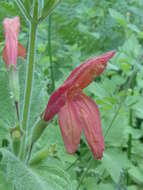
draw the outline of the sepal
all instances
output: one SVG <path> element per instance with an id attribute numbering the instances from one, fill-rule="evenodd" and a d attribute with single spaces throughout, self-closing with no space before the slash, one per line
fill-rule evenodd
<path id="1" fill-rule="evenodd" d="M 20 92 L 19 79 L 18 72 L 15 68 L 14 65 L 10 65 L 9 72 L 8 70 L 9 76 L 9 83 L 12 95 L 13 99 L 14 97 L 15 102 L 19 102 Z"/>

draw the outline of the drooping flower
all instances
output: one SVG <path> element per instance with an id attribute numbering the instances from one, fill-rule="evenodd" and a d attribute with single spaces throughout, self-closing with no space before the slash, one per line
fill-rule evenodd
<path id="1" fill-rule="evenodd" d="M 103 72 L 108 60 L 113 57 L 116 52 L 112 51 L 98 57 L 92 58 L 82 64 L 73 70 L 69 77 L 65 81 L 62 86 L 55 91 L 50 98 L 43 117 L 44 121 L 49 121 L 58 113 L 59 118 L 59 122 L 60 128 L 64 142 L 66 148 L 68 153 L 73 153 L 75 152 L 80 141 L 82 130 L 84 133 L 87 141 L 90 147 L 95 159 L 101 159 L 103 155 L 104 147 L 104 141 L 102 133 L 100 117 L 100 113 L 99 112 L 98 107 L 95 102 L 83 93 L 82 90 L 92 82 L 95 76 L 99 76 Z"/>
<path id="2" fill-rule="evenodd" d="M 5 18 L 3 22 L 5 37 L 5 46 L 3 50 L 3 59 L 5 62 L 8 69 L 10 65 L 13 65 L 15 69 L 16 67 L 17 57 L 20 56 L 25 58 L 26 56 L 26 51 L 24 47 L 18 41 L 18 37 L 20 29 L 20 18 L 17 16 L 13 18 Z"/>

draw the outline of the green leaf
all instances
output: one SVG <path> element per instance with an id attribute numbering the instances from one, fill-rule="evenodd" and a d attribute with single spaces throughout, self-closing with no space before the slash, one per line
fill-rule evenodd
<path id="1" fill-rule="evenodd" d="M 119 181 L 120 177 L 122 171 L 130 166 L 130 162 L 127 160 L 126 155 L 119 151 L 117 151 L 111 150 L 113 151 L 109 151 L 105 153 L 104 154 L 104 158 L 103 156 L 102 163 L 103 165 L 106 169 L 115 183 L 117 183 Z"/>
<path id="2" fill-rule="evenodd" d="M 127 121 L 128 122 L 127 118 L 124 116 L 126 116 L 122 109 L 121 109 L 117 117 L 114 121 L 111 128 L 108 133 L 105 139 L 106 145 L 106 146 L 110 145 L 108 146 L 116 146 L 120 147 L 122 144 L 124 140 L 123 135 L 124 135 L 125 127 L 123 127 L 128 125 Z M 114 110 L 112 105 L 112 109 L 108 111 L 108 115 L 107 117 L 107 112 L 103 112 L 104 114 L 104 118 L 105 118 L 102 123 L 103 129 L 103 130 L 104 135 L 107 129 L 111 124 L 111 122 L 113 118 L 115 113 L 117 112 L 115 108 Z"/>
<path id="3" fill-rule="evenodd" d="M 67 174 L 61 169 L 54 166 L 39 166 L 37 169 L 31 168 L 24 163 L 18 160 L 12 153 L 7 150 L 2 148 L 0 151 L 1 156 L 0 163 L 0 167 L 4 174 L 8 182 L 12 183 L 15 187 L 16 190 L 40 190 L 48 190 L 46 189 L 53 190 L 71 190 L 71 185 L 68 174 Z"/>
<path id="4" fill-rule="evenodd" d="M 0 109 L 1 107 L 0 112 L 0 125 L 2 125 L 2 127 L 11 128 L 9 127 L 14 127 L 15 123 L 16 116 L 15 107 L 13 100 L 10 93 L 8 78 L 8 74 L 7 71 L 0 71 Z"/>
<path id="5" fill-rule="evenodd" d="M 128 28 L 137 33 L 141 32 L 140 31 L 138 27 L 136 25 L 132 24 L 128 24 Z"/>
<path id="6" fill-rule="evenodd" d="M 0 149 L 0 153 L 2 154 L 2 158 L 0 164 L 0 166 L 6 177 L 8 182 L 10 182 L 15 186 L 16 190 L 23 190 L 27 189 L 28 190 L 33 190 L 31 189 L 37 190 L 41 189 L 42 190 L 46 190 L 46 187 L 44 181 L 34 172 L 23 163 L 18 160 L 12 153 L 4 149 Z"/>
<path id="7" fill-rule="evenodd" d="M 128 186 L 128 190 L 138 190 L 137 187 L 138 186 L 133 185 L 132 186 Z"/>
<path id="8" fill-rule="evenodd" d="M 3 190 L 11 190 L 12 189 L 12 185 L 8 182 L 7 181 L 3 173 L 0 171 L 0 189 Z"/>
<path id="9" fill-rule="evenodd" d="M 117 160 L 115 160 L 110 156 L 108 154 L 104 154 L 104 158 L 103 158 L 102 162 L 104 166 L 107 170 L 111 176 L 114 181 L 114 182 L 118 182 L 119 181 L 120 173 L 122 169 L 118 164 L 116 161 Z"/>
<path id="10" fill-rule="evenodd" d="M 48 183 L 50 190 L 71 190 L 72 188 L 72 186 L 69 176 L 64 170 L 57 166 L 53 164 L 48 163 L 50 164 L 44 164 L 37 166 L 36 170 L 34 171 L 37 171 L 42 178 L 43 179 Z"/>
<path id="11" fill-rule="evenodd" d="M 141 171 L 140 171 L 138 167 L 132 166 L 130 170 L 129 168 L 129 172 L 128 170 L 130 176 L 131 176 L 134 181 L 139 184 L 143 184 L 143 175 Z"/>
<path id="12" fill-rule="evenodd" d="M 97 185 L 98 189 L 96 190 L 106 190 L 104 189 L 109 190 L 115 190 L 114 187 L 114 185 L 112 184 L 100 184 L 98 187 Z M 93 188 L 93 190 L 94 190 L 94 189 Z"/>
<path id="13" fill-rule="evenodd" d="M 97 180 L 96 182 L 96 177 L 95 176 L 93 177 L 89 177 L 85 178 L 85 184 L 83 185 L 83 189 L 85 186 L 87 190 L 95 190 L 95 186 L 97 190 L 114 190 L 114 188 L 113 184 L 106 184 L 102 183 L 98 185 Z"/>
<path id="14" fill-rule="evenodd" d="M 109 9 L 109 12 L 111 16 L 112 17 L 118 22 L 125 28 L 127 27 L 127 25 L 125 17 L 120 13 L 113 9 Z"/>

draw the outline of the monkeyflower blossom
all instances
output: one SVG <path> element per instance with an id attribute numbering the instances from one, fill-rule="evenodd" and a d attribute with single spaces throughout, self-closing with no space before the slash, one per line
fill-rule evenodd
<path id="1" fill-rule="evenodd" d="M 24 47 L 18 41 L 18 37 L 20 30 L 20 18 L 17 16 L 13 18 L 5 18 L 3 22 L 4 31 L 5 35 L 5 46 L 3 50 L 3 59 L 5 62 L 8 69 L 10 68 L 10 65 L 13 65 L 15 69 L 16 67 L 17 57 L 20 56 L 25 58 L 26 56 L 26 51 Z"/>
<path id="2" fill-rule="evenodd" d="M 54 115 L 58 113 L 60 129 L 66 149 L 68 153 L 74 153 L 77 149 L 78 145 L 80 141 L 82 130 L 84 133 L 87 141 L 90 147 L 92 152 L 95 159 L 101 159 L 103 155 L 104 147 L 104 141 L 102 133 L 100 115 L 98 107 L 95 102 L 90 98 L 84 94 L 82 90 L 87 86 L 93 81 L 95 76 L 99 76 L 104 70 L 109 59 L 113 57 L 116 52 L 112 51 L 98 57 L 92 58 L 86 61 L 82 64 L 73 70 L 69 76 L 65 81 L 62 86 L 57 89 L 51 96 L 45 111 L 43 119 L 47 121 L 51 120 L 54 116 Z"/>
<path id="3" fill-rule="evenodd" d="M 47 126 L 47 122 L 51 120 L 57 113 L 59 118 L 59 123 L 61 132 L 65 146 L 68 153 L 74 153 L 77 149 L 80 142 L 81 134 L 83 130 L 87 141 L 89 145 L 95 159 L 101 159 L 103 155 L 104 147 L 104 141 L 102 133 L 100 117 L 100 113 L 99 112 L 98 107 L 94 101 L 83 93 L 83 89 L 89 85 L 93 81 L 95 76 L 99 76 L 104 70 L 109 59 L 111 59 L 116 52 L 112 51 L 98 57 L 92 58 L 86 61 L 82 64 L 73 70 L 69 76 L 65 81 L 51 96 L 48 102 L 48 104 L 41 118 L 37 123 L 33 129 L 32 136 L 31 147 L 39 138 Z"/>

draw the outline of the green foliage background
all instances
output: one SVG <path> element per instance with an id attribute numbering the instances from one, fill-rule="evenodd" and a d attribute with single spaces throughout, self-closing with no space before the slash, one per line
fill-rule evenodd
<path id="1" fill-rule="evenodd" d="M 51 16 L 51 24 L 48 18 L 41 22 L 38 29 L 36 59 L 34 90 L 29 122 L 31 127 L 39 115 L 43 110 L 53 89 L 52 83 L 54 82 L 55 88 L 59 86 L 73 69 L 83 61 L 91 56 L 100 54 L 107 51 L 115 49 L 116 53 L 115 57 L 109 62 L 107 68 L 104 73 L 85 89 L 85 93 L 93 98 L 99 106 L 101 117 L 103 133 L 105 136 L 105 142 L 106 148 L 103 159 L 100 161 L 93 160 L 88 146 L 83 135 L 78 151 L 73 155 L 68 155 L 65 150 L 59 129 L 57 118 L 52 121 L 45 131 L 42 137 L 37 143 L 34 149 L 33 154 L 42 148 L 49 147 L 56 145 L 54 154 L 50 154 L 43 162 L 35 166 L 28 166 L 20 161 L 8 150 L 0 149 L 1 170 L 0 171 L 0 189 L 7 190 L 11 190 L 14 184 L 17 190 L 50 190 L 55 189 L 62 190 L 66 189 L 79 190 L 143 190 L 143 85 L 143 0 L 125 0 L 127 1 L 105 0 L 100 1 L 96 0 L 62 0 Z M 12 111 L 14 108 L 8 88 L 8 78 L 4 64 L 1 58 L 0 65 L 0 147 L 4 146 L 4 140 L 11 144 L 9 130 L 15 125 L 14 120 L 16 114 Z M 2 20 L 6 17 L 11 17 L 19 14 L 21 20 L 21 31 L 19 39 L 27 48 L 28 40 L 28 29 L 23 17 L 13 1 L 0 0 L 0 51 L 4 45 L 4 39 L 2 27 Z M 21 60 L 18 67 L 20 71 L 21 81 L 21 108 L 23 101 L 24 76 L 25 66 L 25 62 Z M 54 81 L 51 78 L 51 56 L 52 58 Z M 51 30 L 51 38 L 48 40 L 49 30 L 49 26 Z M 49 40 L 51 43 L 51 54 L 49 54 Z M 22 2 L 28 6 L 31 1 L 25 1 Z M 130 76 L 133 76 L 131 83 L 128 87 Z M 138 71 L 133 75 L 134 70 Z M 109 126 L 110 130 L 107 133 Z"/>

